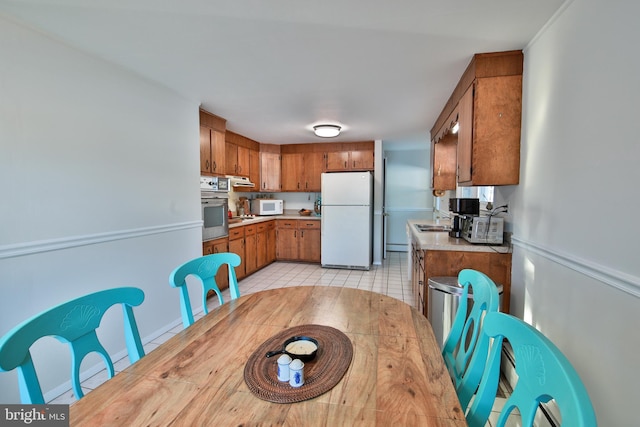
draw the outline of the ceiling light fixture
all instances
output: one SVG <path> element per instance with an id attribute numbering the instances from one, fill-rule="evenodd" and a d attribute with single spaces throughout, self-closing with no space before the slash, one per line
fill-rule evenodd
<path id="1" fill-rule="evenodd" d="M 314 131 L 317 137 L 329 138 L 338 136 L 341 130 L 341 126 L 330 124 L 322 124 L 313 126 Z"/>

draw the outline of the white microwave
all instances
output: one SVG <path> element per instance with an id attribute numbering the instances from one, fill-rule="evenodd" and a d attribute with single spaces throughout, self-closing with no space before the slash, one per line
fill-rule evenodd
<path id="1" fill-rule="evenodd" d="M 283 200 L 275 199 L 252 199 L 251 202 L 251 213 L 255 215 L 278 215 L 283 214 Z"/>

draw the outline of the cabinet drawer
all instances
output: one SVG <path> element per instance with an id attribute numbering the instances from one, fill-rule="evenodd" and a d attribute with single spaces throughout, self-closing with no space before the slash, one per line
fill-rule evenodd
<path id="1" fill-rule="evenodd" d="M 298 227 L 297 220 L 277 220 L 277 227 L 281 229 L 295 229 Z"/>
<path id="2" fill-rule="evenodd" d="M 320 229 L 320 221 L 318 220 L 298 220 L 298 227 L 301 229 Z"/>
<path id="3" fill-rule="evenodd" d="M 251 235 L 255 235 L 256 233 L 257 226 L 255 225 L 249 225 L 244 227 L 245 229 L 245 236 Z"/>
<path id="4" fill-rule="evenodd" d="M 239 239 L 244 237 L 245 233 L 245 227 L 236 227 L 229 229 L 229 240 L 234 240 Z"/>
<path id="5" fill-rule="evenodd" d="M 260 224 L 256 224 L 258 234 L 259 233 L 266 231 L 268 228 L 268 223 L 258 223 Z"/>

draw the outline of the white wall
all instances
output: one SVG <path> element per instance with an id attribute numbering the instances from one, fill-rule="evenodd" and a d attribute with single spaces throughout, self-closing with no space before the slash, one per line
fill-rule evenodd
<path id="1" fill-rule="evenodd" d="M 385 185 L 385 211 L 387 215 L 387 250 L 396 251 L 408 251 L 406 229 L 407 219 L 433 219 L 433 197 L 430 185 L 430 147 L 429 134 L 406 139 L 405 140 L 385 141 L 383 147 L 386 160 Z"/>
<path id="2" fill-rule="evenodd" d="M 640 58 L 637 54 L 639 3 L 620 0 L 574 0 L 567 5 L 525 50 L 521 178 L 519 186 L 497 188 L 497 200 L 509 200 L 513 217 L 514 259 L 511 302 L 512 312 L 533 324 L 557 344 L 575 366 L 589 391 L 601 426 L 637 426 L 637 388 L 640 378 L 637 362 L 640 349 L 637 327 L 640 323 L 640 265 L 637 254 L 639 232 L 627 215 L 633 216 L 640 208 L 638 196 L 640 145 L 637 140 Z"/>
<path id="3" fill-rule="evenodd" d="M 146 301 L 135 311 L 142 337 L 151 339 L 170 324 L 179 324 L 178 292 L 167 285 L 169 272 L 181 262 L 201 254 L 201 232 L 199 190 L 199 137 L 198 104 L 113 65 L 84 54 L 10 21 L 0 18 L 0 182 L 2 186 L 0 208 L 0 336 L 27 318 L 53 305 L 96 290 L 119 286 L 138 286 L 146 292 Z M 34 358 L 46 397 L 53 398 L 52 390 L 70 379 L 67 348 L 54 340 L 38 343 Z M 114 311 L 99 332 L 110 352 L 117 353 L 125 349 L 119 314 Z M 0 374 L 0 403 L 19 403 L 15 372 Z M 93 368 L 96 358 L 83 365 L 83 369 Z"/>

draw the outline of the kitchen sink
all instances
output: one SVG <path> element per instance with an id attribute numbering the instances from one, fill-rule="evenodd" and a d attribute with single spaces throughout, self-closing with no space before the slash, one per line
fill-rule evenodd
<path id="1" fill-rule="evenodd" d="M 451 226 L 447 225 L 441 225 L 421 224 L 414 224 L 414 225 L 419 232 L 447 232 L 451 230 Z"/>

